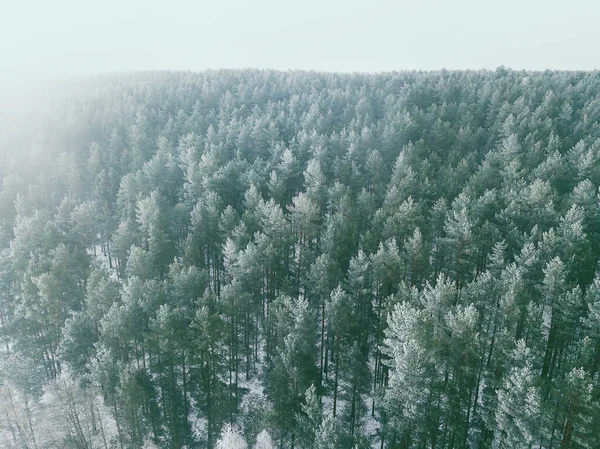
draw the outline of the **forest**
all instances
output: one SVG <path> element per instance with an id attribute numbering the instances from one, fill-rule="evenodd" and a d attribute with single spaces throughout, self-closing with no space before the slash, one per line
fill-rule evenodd
<path id="1" fill-rule="evenodd" d="M 143 72 L 86 76 L 42 92 L 18 118 L 5 106 L 0 129 L 0 447 L 10 449 L 333 449 L 600 448 L 600 72 L 516 71 L 500 67 L 495 70 L 355 74 L 259 70 L 213 70 L 202 72 Z"/>

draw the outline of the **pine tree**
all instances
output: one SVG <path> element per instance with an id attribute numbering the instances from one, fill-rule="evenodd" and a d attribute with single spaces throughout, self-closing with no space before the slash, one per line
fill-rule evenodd
<path id="1" fill-rule="evenodd" d="M 270 435 L 267 431 L 263 429 L 257 436 L 255 445 L 252 447 L 255 449 L 275 449 L 276 445 Z"/>
<path id="2" fill-rule="evenodd" d="M 530 358 L 530 351 L 523 340 L 519 340 L 513 354 L 514 366 L 510 371 L 502 389 L 498 391 L 498 406 L 496 414 L 497 432 L 497 437 L 500 447 L 511 447 L 530 446 L 535 440 L 539 426 L 541 401 L 539 388 L 535 386 L 535 377 Z"/>
<path id="3" fill-rule="evenodd" d="M 320 400 L 316 394 L 316 389 L 314 385 L 312 385 L 306 390 L 304 402 L 301 407 L 303 411 L 297 416 L 298 426 L 298 441 L 302 447 L 313 447 L 315 443 L 316 433 L 322 421 L 322 408 Z"/>
<path id="4" fill-rule="evenodd" d="M 222 429 L 220 437 L 215 446 L 215 449 L 247 449 L 248 446 L 245 440 L 244 440 L 237 427 L 231 424 L 226 424 Z"/>

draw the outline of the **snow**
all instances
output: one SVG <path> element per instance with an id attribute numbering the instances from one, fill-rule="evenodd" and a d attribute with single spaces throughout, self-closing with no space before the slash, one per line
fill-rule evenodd
<path id="1" fill-rule="evenodd" d="M 381 426 L 377 418 L 377 412 L 375 417 L 371 415 L 373 399 L 371 396 L 364 396 L 363 399 L 367 413 L 362 422 L 364 430 L 365 435 L 369 436 L 374 438 L 374 447 L 378 447 L 378 437 Z"/>
<path id="2" fill-rule="evenodd" d="M 363 395 L 362 399 L 367 413 L 362 417 L 361 422 L 364 434 L 370 438 L 372 438 L 372 448 L 380 448 L 379 434 L 381 427 L 381 425 L 378 419 L 378 412 L 375 413 L 375 417 L 371 416 L 372 405 L 373 397 L 369 395 Z M 323 410 L 323 416 L 330 416 L 333 412 L 333 395 L 326 395 L 321 398 Z M 336 415 L 339 416 L 348 405 L 347 401 L 339 399 L 340 392 L 338 390 L 338 395 Z"/>
<path id="3" fill-rule="evenodd" d="M 238 381 L 238 386 L 244 389 L 250 390 L 246 394 L 255 396 L 264 397 L 265 396 L 264 391 L 264 387 L 258 376 L 252 377 L 248 380 L 244 380 L 240 379 Z"/>
<path id="4" fill-rule="evenodd" d="M 206 432 L 208 423 L 207 419 L 203 417 L 200 417 L 197 408 L 196 403 L 193 397 L 189 397 L 189 413 L 188 418 L 191 425 L 191 428 L 194 435 L 198 440 L 202 440 L 206 436 Z"/>
<path id="5" fill-rule="evenodd" d="M 112 262 L 112 269 L 109 260 L 108 253 L 103 252 L 101 245 L 95 245 L 95 249 L 88 249 L 88 254 L 95 260 L 104 268 L 109 272 L 111 278 L 118 282 L 118 279 L 116 265 L 114 259 Z"/>
<path id="6" fill-rule="evenodd" d="M 265 342 L 263 338 L 258 341 L 257 356 L 257 374 L 249 379 L 245 380 L 245 375 L 241 375 L 238 380 L 238 384 L 240 387 L 248 390 L 248 394 L 260 397 L 265 397 L 264 388 L 261 379 L 264 379 L 265 357 Z"/>

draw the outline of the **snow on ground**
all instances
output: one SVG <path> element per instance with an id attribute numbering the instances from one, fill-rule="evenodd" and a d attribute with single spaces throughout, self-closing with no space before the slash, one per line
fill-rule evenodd
<path id="1" fill-rule="evenodd" d="M 103 252 L 101 245 L 95 245 L 94 249 L 87 249 L 88 254 L 103 267 L 106 268 L 110 275 L 114 280 L 118 280 L 117 273 L 116 265 L 114 260 L 112 260 L 112 269 L 109 262 L 108 253 Z"/>
<path id="2" fill-rule="evenodd" d="M 379 433 L 381 428 L 381 424 L 378 420 L 378 412 L 375 413 L 375 417 L 371 416 L 372 404 L 373 398 L 369 395 L 364 395 L 362 399 L 367 413 L 362 417 L 361 422 L 364 435 L 365 435 L 373 439 L 372 448 L 380 449 L 380 444 Z M 333 414 L 333 394 L 321 397 L 323 416 L 328 416 Z M 339 391 L 336 409 L 336 415 L 339 416 L 343 412 L 344 408 L 348 406 L 348 402 L 339 398 Z"/>
<path id="3" fill-rule="evenodd" d="M 261 397 L 265 396 L 264 391 L 264 387 L 261 381 L 258 376 L 251 377 L 249 380 L 245 380 L 245 375 L 242 375 L 238 380 L 238 386 L 245 389 L 250 390 L 245 394 L 249 394 Z"/>
<path id="4" fill-rule="evenodd" d="M 265 397 L 264 386 L 261 379 L 264 379 L 265 366 L 265 342 L 263 338 L 258 341 L 257 358 L 256 366 L 257 368 L 257 373 L 246 380 L 245 373 L 240 373 L 240 376 L 238 380 L 238 386 L 245 389 L 250 390 L 245 394 L 250 394 L 261 397 Z"/>
<path id="5" fill-rule="evenodd" d="M 367 395 L 362 398 L 367 411 L 367 415 L 363 417 L 362 423 L 364 431 L 364 434 L 373 439 L 372 448 L 380 448 L 380 443 L 379 434 L 381 429 L 381 425 L 377 418 L 378 414 L 376 411 L 375 416 L 371 416 L 371 412 L 373 403 L 373 398 Z"/>
<path id="6" fill-rule="evenodd" d="M 333 397 L 331 396 L 323 396 L 321 399 L 323 415 L 326 416 L 331 415 L 333 412 Z"/>

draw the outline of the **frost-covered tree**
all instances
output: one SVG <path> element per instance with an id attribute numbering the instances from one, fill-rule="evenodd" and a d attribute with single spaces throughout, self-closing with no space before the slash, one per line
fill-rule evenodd
<path id="1" fill-rule="evenodd" d="M 178 447 L 214 446 L 225 423 L 238 423 L 249 446 L 265 428 L 279 447 L 461 448 L 466 447 L 597 448 L 600 361 L 599 212 L 600 162 L 600 86 L 595 72 L 517 72 L 501 67 L 496 70 L 345 74 L 243 70 L 138 73 L 88 78 L 75 89 L 47 89 L 62 98 L 32 109 L 30 118 L 14 129 L 10 102 L 0 112 L 0 358 L 12 366 L 1 371 L 0 441 L 7 447 Z M 92 429 L 107 413 L 106 444 Z"/>
<path id="2" fill-rule="evenodd" d="M 242 435 L 239 430 L 235 425 L 231 424 L 226 424 L 223 428 L 221 432 L 220 437 L 215 446 L 215 449 L 247 449 L 248 446 Z"/>
<path id="3" fill-rule="evenodd" d="M 531 354 L 524 341 L 519 340 L 513 354 L 513 362 L 515 366 L 511 369 L 503 386 L 498 392 L 498 407 L 496 412 L 497 434 L 498 443 L 500 447 L 526 447 L 532 444 L 540 427 L 540 412 L 541 398 L 539 389 L 536 385 L 536 377 L 530 361 Z"/>
<path id="4" fill-rule="evenodd" d="M 268 432 L 264 428 L 258 435 L 256 439 L 255 446 L 254 444 L 253 449 L 275 449 L 276 445 Z"/>

